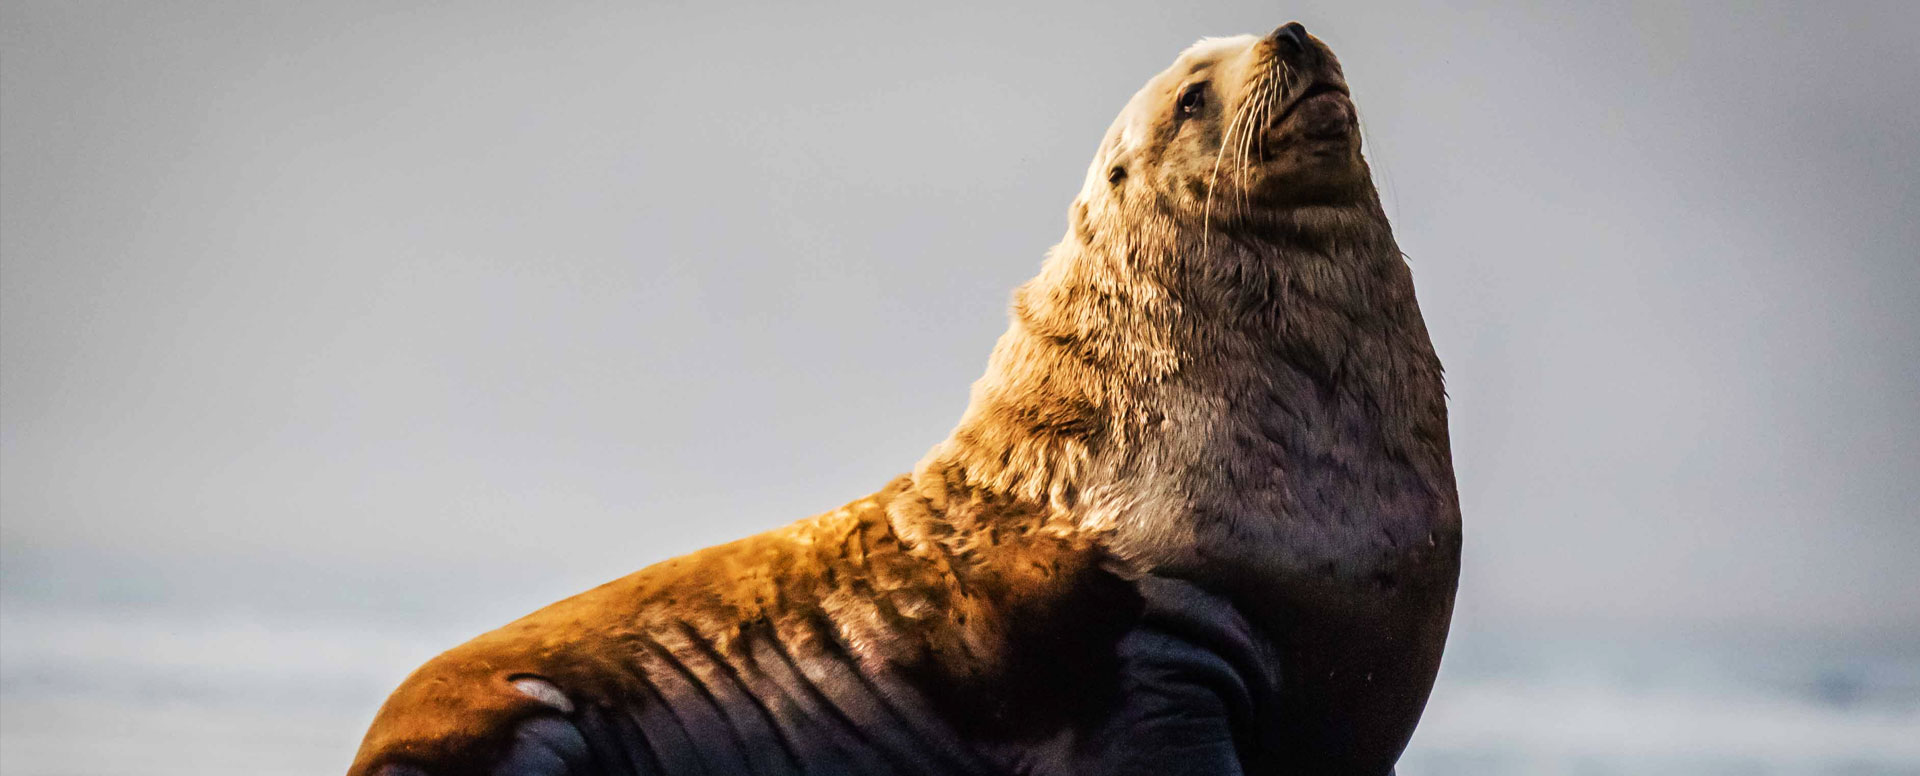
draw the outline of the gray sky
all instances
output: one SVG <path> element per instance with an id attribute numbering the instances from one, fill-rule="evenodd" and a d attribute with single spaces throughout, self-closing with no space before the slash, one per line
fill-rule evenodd
<path id="1" fill-rule="evenodd" d="M 1003 319 L 1009 290 L 1037 270 L 1104 128 L 1131 92 L 1198 36 L 1263 31 L 1297 18 L 1341 54 L 1359 103 L 1373 161 L 1448 374 L 1468 540 L 1461 622 L 1597 621 L 1859 630 L 1920 630 L 1920 623 L 1920 82 L 1920 4 L 1526 6 L 1118 3 L 817 7 L 799 3 L 588 6 L 506 3 L 403 9 L 392 3 L 13 2 L 0 6 L 0 572 L 10 601 L 445 613 L 482 626 L 668 556 L 771 527 L 861 496 L 908 467 L 955 422 Z"/>

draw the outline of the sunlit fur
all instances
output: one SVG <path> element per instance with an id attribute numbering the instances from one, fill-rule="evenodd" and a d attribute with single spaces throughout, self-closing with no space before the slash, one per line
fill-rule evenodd
<path id="1" fill-rule="evenodd" d="M 1261 144 L 1285 144 L 1266 124 L 1310 82 L 1346 86 L 1329 51 L 1319 72 L 1300 72 L 1279 62 L 1266 39 L 1247 37 L 1201 40 L 1136 94 L 1106 135 L 1071 211 L 1070 229 L 1037 276 L 1015 293 L 1012 324 L 999 342 L 959 427 L 920 464 L 916 476 L 937 489 L 947 480 L 1048 505 L 1141 569 L 1287 576 L 1328 564 L 1353 576 L 1400 562 L 1399 551 L 1438 542 L 1456 532 L 1440 370 L 1415 303 L 1411 281 L 1360 156 L 1357 126 L 1348 150 L 1331 161 L 1261 160 Z M 1346 482 L 1317 482 L 1281 468 L 1318 450 L 1354 465 Z M 1410 481 L 1435 508 L 1403 510 L 1405 521 L 1363 514 L 1383 495 L 1405 492 Z M 1210 82 L 1214 98 L 1200 116 L 1177 122 L 1175 101 L 1186 83 Z M 1397 544 L 1360 557 L 1346 533 L 1364 529 Z M 1343 422 L 1378 424 L 1377 430 L 1338 428 Z"/>
<path id="2" fill-rule="evenodd" d="M 1036 278 L 1015 292 L 1011 319 L 957 428 L 913 470 L 873 495 L 786 527 L 658 564 L 541 610 L 438 656 L 407 679 L 378 714 L 351 772 L 483 773 L 510 746 L 517 723 L 569 703 L 583 710 L 644 708 L 693 677 L 751 677 L 755 666 L 793 665 L 823 697 L 883 698 L 905 718 L 959 731 L 973 748 L 1019 760 L 1111 707 L 1092 688 L 1113 686 L 1114 643 L 1134 624 L 1141 602 L 1128 579 L 1148 573 L 1192 579 L 1229 595 L 1278 645 L 1289 739 L 1296 755 L 1346 764 L 1330 772 L 1385 772 L 1410 734 L 1432 680 L 1450 613 L 1460 542 L 1440 374 L 1401 258 L 1370 182 L 1355 125 L 1341 138 L 1307 142 L 1283 116 L 1310 84 L 1345 86 L 1330 52 L 1314 40 L 1315 68 L 1288 68 L 1275 59 L 1271 38 L 1204 39 L 1139 91 L 1107 133 L 1070 211 L 1069 229 Z M 1181 88 L 1201 78 L 1212 90 L 1204 109 L 1182 118 L 1174 112 Z"/>

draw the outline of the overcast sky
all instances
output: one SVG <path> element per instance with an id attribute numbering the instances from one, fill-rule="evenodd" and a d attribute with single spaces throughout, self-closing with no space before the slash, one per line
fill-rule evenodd
<path id="1" fill-rule="evenodd" d="M 0 563 L 6 600 L 58 606 L 138 603 L 447 612 L 483 626 L 662 558 L 775 526 L 862 496 L 912 465 L 954 422 L 1004 320 L 1008 295 L 1064 231 L 1066 210 L 1104 128 L 1131 93 L 1197 37 L 1263 31 L 1297 18 L 1343 57 L 1379 180 L 1448 375 L 1467 540 L 1461 622 L 1565 621 L 1915 631 L 1920 624 L 1920 81 L 1920 3 L 1510 6 L 1119 2 L 1005 5 L 628 4 L 126 3 L 11 1 L 0 7 Z"/>

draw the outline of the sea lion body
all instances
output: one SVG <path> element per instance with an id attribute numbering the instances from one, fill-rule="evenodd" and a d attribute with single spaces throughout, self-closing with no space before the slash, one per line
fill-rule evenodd
<path id="1" fill-rule="evenodd" d="M 1141 90 L 1106 135 L 1072 210 L 1069 230 L 1035 279 L 1016 292 L 1012 320 L 955 431 L 908 474 L 868 498 L 772 532 L 667 561 L 551 606 L 435 658 L 406 680 L 378 714 L 350 774 L 883 773 L 941 774 L 1202 773 L 1388 774 L 1416 724 L 1439 663 L 1457 579 L 1460 537 L 1440 370 L 1360 150 L 1357 124 L 1338 64 L 1324 45 L 1290 24 L 1267 36 L 1203 40 Z"/>
<path id="2" fill-rule="evenodd" d="M 931 518 L 926 502 L 903 477 L 873 496 L 779 530 L 674 559 L 563 601 L 449 651 L 415 672 L 377 717 L 354 773 L 679 774 L 971 774 L 1180 773 L 1149 766 L 1170 750 L 1141 743 L 1155 734 L 1182 738 L 1185 761 L 1238 762 L 1238 735 L 1256 736 L 1255 696 L 1269 704 L 1275 693 L 1270 647 L 1225 600 L 1188 584 L 1158 579 L 1128 581 L 1095 567 L 1101 553 L 1036 521 L 1025 523 L 991 504 L 947 505 L 942 521 L 957 513 L 980 515 L 1016 535 L 966 552 L 907 543 L 891 525 Z M 1166 677 L 1183 671 L 1236 686 L 1232 721 L 1220 687 Z M 1154 724 L 1113 724 L 1123 709 Z"/>

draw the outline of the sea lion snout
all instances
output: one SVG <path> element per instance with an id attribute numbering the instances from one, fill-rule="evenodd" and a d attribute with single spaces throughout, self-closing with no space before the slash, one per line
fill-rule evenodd
<path id="1" fill-rule="evenodd" d="M 1290 22 L 1275 29 L 1268 37 L 1280 51 L 1305 52 L 1308 47 L 1306 31 L 1303 26 L 1297 22 Z"/>
<path id="2" fill-rule="evenodd" d="M 1324 45 L 1308 34 L 1303 26 L 1297 22 L 1290 22 L 1277 28 L 1260 42 L 1259 48 L 1264 48 L 1274 60 L 1297 70 L 1313 70 L 1332 57 Z"/>

